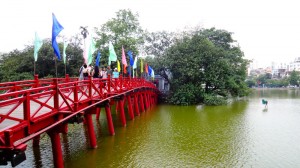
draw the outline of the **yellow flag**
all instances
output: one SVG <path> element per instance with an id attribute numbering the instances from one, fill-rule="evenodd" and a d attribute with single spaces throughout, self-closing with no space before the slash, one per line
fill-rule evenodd
<path id="1" fill-rule="evenodd" d="M 121 69 L 119 60 L 117 60 L 117 69 L 119 73 Z"/>

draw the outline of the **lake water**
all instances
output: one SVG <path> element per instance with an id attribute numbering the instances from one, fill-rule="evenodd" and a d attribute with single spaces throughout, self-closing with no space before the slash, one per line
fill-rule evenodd
<path id="1" fill-rule="evenodd" d="M 107 126 L 105 113 L 101 112 L 100 122 L 94 122 L 98 140 L 98 149 L 89 149 L 85 128 L 82 124 L 69 125 L 69 134 L 61 136 L 65 166 L 70 168 L 95 167 L 190 167 L 273 167 L 300 167 L 300 91 L 289 89 L 260 89 L 253 92 L 248 98 L 223 106 L 182 106 L 160 105 L 151 109 L 137 117 L 132 121 L 127 120 L 127 127 L 122 127 L 118 115 L 113 113 L 116 135 L 110 137 Z M 53 167 L 51 143 L 47 135 L 42 135 L 40 148 L 32 148 L 30 142 L 26 153 L 28 159 L 17 167 Z M 267 109 L 262 103 L 262 98 L 269 101 Z"/>

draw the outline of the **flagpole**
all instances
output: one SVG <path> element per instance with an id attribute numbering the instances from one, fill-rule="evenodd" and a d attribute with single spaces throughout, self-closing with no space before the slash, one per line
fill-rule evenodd
<path id="1" fill-rule="evenodd" d="M 66 62 L 65 64 L 65 76 L 66 74 Z"/>
<path id="2" fill-rule="evenodd" d="M 35 65 L 36 67 L 35 61 L 34 59 L 34 74 L 35 76 L 35 72 L 36 68 Z"/>
<path id="3" fill-rule="evenodd" d="M 57 79 L 57 59 L 54 54 L 55 60 L 55 67 L 56 77 Z"/>

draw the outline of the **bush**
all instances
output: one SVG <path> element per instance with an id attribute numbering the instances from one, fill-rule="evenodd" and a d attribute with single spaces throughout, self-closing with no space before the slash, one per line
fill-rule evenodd
<path id="1" fill-rule="evenodd" d="M 187 105 L 196 104 L 200 102 L 203 98 L 201 95 L 203 95 L 201 87 L 198 87 L 191 84 L 186 84 L 181 86 L 172 93 L 170 95 L 169 99 L 169 103 L 175 104 L 178 105 Z"/>
<path id="2" fill-rule="evenodd" d="M 204 94 L 204 99 L 203 103 L 206 105 L 213 105 L 211 106 L 223 105 L 227 104 L 227 100 L 226 97 L 217 96 L 212 94 Z"/>

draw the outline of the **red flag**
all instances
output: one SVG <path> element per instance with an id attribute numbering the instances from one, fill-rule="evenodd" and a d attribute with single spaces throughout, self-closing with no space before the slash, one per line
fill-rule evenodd
<path id="1" fill-rule="evenodd" d="M 148 64 L 146 62 L 145 67 L 145 71 L 148 75 Z"/>
<path id="2" fill-rule="evenodd" d="M 123 46 L 122 47 L 122 59 L 123 69 L 123 73 L 127 74 L 125 73 L 127 73 L 126 67 L 127 69 L 127 64 L 125 52 Z"/>

